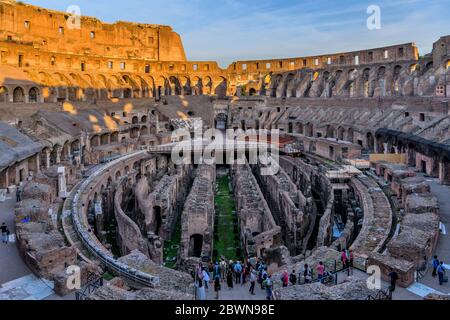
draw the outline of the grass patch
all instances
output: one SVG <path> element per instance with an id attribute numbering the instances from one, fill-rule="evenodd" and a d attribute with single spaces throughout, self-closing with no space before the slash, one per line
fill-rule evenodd
<path id="1" fill-rule="evenodd" d="M 237 260 L 236 250 L 240 246 L 239 241 L 236 241 L 236 235 L 234 231 L 234 225 L 237 221 L 237 218 L 232 214 L 236 210 L 235 205 L 234 196 L 230 194 L 229 183 L 229 175 L 220 177 L 217 181 L 218 185 L 218 190 L 215 197 L 216 213 L 217 235 L 216 241 L 214 243 L 214 248 L 218 255 L 213 258 L 216 260 L 222 256 L 224 256 L 228 259 Z"/>
<path id="2" fill-rule="evenodd" d="M 181 241 L 181 217 L 178 217 L 175 229 L 170 240 L 164 242 L 164 250 L 163 254 L 165 265 L 167 268 L 174 269 L 177 267 L 176 266 L 179 248 Z M 172 259 L 175 258 L 174 261 L 168 261 L 168 259 Z"/>

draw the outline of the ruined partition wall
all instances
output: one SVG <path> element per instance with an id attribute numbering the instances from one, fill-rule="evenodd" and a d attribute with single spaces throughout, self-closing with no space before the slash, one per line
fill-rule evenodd
<path id="1" fill-rule="evenodd" d="M 214 220 L 215 212 L 214 201 L 216 174 L 216 169 L 214 165 L 202 165 L 197 168 L 196 176 L 189 195 L 186 200 L 182 216 L 182 236 L 180 250 L 179 263 L 186 268 L 194 266 L 201 258 L 208 262 L 212 257 L 213 244 Z"/>
<path id="2" fill-rule="evenodd" d="M 252 167 L 255 176 L 270 208 L 277 225 L 281 227 L 283 236 L 283 240 L 285 245 L 293 256 L 303 253 L 307 250 L 307 244 L 311 235 L 308 231 L 311 226 L 311 207 L 308 201 L 283 169 L 279 168 L 278 173 L 274 175 L 263 175 L 261 172 L 263 165 L 259 164 Z"/>
<path id="3" fill-rule="evenodd" d="M 244 165 L 236 165 L 232 166 L 232 181 L 235 193 L 237 213 L 241 232 L 241 241 L 245 253 L 248 258 L 257 257 L 263 257 L 265 250 L 274 249 L 283 245 L 281 228 L 276 224 L 271 211 L 261 191 L 249 165 Z"/>

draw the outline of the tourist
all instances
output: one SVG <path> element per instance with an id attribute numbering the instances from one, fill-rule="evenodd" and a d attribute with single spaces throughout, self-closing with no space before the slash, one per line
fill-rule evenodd
<path id="1" fill-rule="evenodd" d="M 437 270 L 440 264 L 440 260 L 439 262 L 438 256 L 434 256 L 434 258 L 432 262 L 433 266 L 433 268 L 432 277 L 436 277 L 437 275 Z"/>
<path id="2" fill-rule="evenodd" d="M 296 285 L 297 283 L 297 279 L 296 272 L 294 269 L 290 275 L 289 280 L 292 285 Z"/>
<path id="3" fill-rule="evenodd" d="M 393 292 L 396 290 L 396 284 L 399 278 L 398 274 L 397 273 L 392 267 L 390 270 L 389 276 L 390 280 L 390 291 Z"/>
<path id="4" fill-rule="evenodd" d="M 21 192 L 20 187 L 17 187 L 16 192 L 16 202 L 20 202 L 21 200 Z"/>
<path id="5" fill-rule="evenodd" d="M 220 267 L 218 262 L 216 262 L 213 268 L 213 277 L 214 279 L 217 275 L 220 279 L 221 274 Z"/>
<path id="6" fill-rule="evenodd" d="M 220 265 L 221 271 L 221 276 L 222 282 L 225 281 L 227 272 L 226 267 L 227 269 L 227 263 L 225 259 L 225 258 L 222 257 Z"/>
<path id="7" fill-rule="evenodd" d="M 202 278 L 204 282 L 205 286 L 206 291 L 207 290 L 209 289 L 208 284 L 210 280 L 210 278 L 209 274 L 206 269 L 207 268 L 203 268 L 202 274 Z"/>
<path id="8" fill-rule="evenodd" d="M 268 276 L 266 268 L 262 270 L 262 276 L 261 285 L 261 289 L 265 289 L 265 281 L 267 280 Z"/>
<path id="9" fill-rule="evenodd" d="M 318 277 L 319 281 L 323 283 L 324 278 L 325 274 L 325 267 L 322 261 L 320 261 L 318 267 L 317 265 L 317 269 Z"/>
<path id="10" fill-rule="evenodd" d="M 234 268 L 236 283 L 236 284 L 240 284 L 241 283 L 241 279 L 242 267 L 240 263 L 240 261 L 239 261 L 235 264 Z"/>
<path id="11" fill-rule="evenodd" d="M 341 253 L 341 260 L 343 268 L 343 269 L 347 269 L 347 261 L 348 263 L 347 254 L 347 250 L 343 249 Z"/>
<path id="12" fill-rule="evenodd" d="M 354 254 L 353 250 L 349 250 L 348 265 L 348 276 L 353 275 L 354 261 Z"/>
<path id="13" fill-rule="evenodd" d="M 284 271 L 281 278 L 282 282 L 282 286 L 284 287 L 288 287 L 289 283 L 289 276 L 287 271 Z"/>
<path id="14" fill-rule="evenodd" d="M 273 285 L 272 281 L 271 276 L 272 275 L 268 274 L 266 279 L 264 280 L 263 284 L 266 291 L 266 299 L 268 300 L 272 300 L 272 293 Z"/>
<path id="15" fill-rule="evenodd" d="M 233 289 L 233 276 L 232 267 L 230 266 L 227 271 L 227 283 L 228 287 L 230 290 Z"/>
<path id="16" fill-rule="evenodd" d="M 305 264 L 304 267 L 303 275 L 305 284 L 307 284 L 312 282 L 312 271 L 308 264 Z"/>
<path id="17" fill-rule="evenodd" d="M 216 275 L 214 282 L 214 289 L 216 293 L 216 299 L 219 299 L 219 293 L 221 289 L 220 275 Z"/>
<path id="18" fill-rule="evenodd" d="M 250 280 L 249 278 L 250 283 L 250 287 L 249 292 L 253 295 L 255 295 L 254 291 L 256 282 L 256 272 L 255 270 L 251 270 L 250 275 Z"/>
<path id="19" fill-rule="evenodd" d="M 2 239 L 2 243 L 7 244 L 8 242 L 8 228 L 5 222 L 3 222 L 0 228 L 1 229 Z"/>
<path id="20" fill-rule="evenodd" d="M 437 269 L 437 272 L 439 281 L 439 285 L 442 285 L 449 280 L 446 281 L 445 276 L 446 270 L 444 266 L 444 262 L 442 261 L 440 261 L 440 263 Z"/>
<path id="21" fill-rule="evenodd" d="M 200 278 L 197 283 L 197 292 L 198 300 L 206 300 L 206 296 L 205 289 L 203 285 L 203 282 Z"/>

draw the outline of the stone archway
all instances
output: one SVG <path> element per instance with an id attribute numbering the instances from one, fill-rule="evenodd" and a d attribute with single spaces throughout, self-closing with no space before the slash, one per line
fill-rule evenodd
<path id="1" fill-rule="evenodd" d="M 16 87 L 13 92 L 13 102 L 16 103 L 24 103 L 25 101 L 25 95 L 24 91 L 22 87 Z"/>

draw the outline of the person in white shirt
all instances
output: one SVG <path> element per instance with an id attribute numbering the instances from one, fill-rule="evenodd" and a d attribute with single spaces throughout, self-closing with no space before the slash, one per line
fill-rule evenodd
<path id="1" fill-rule="evenodd" d="M 208 272 L 204 269 L 203 268 L 202 274 L 205 286 L 205 289 L 208 290 L 208 284 L 210 280 L 210 277 Z"/>

